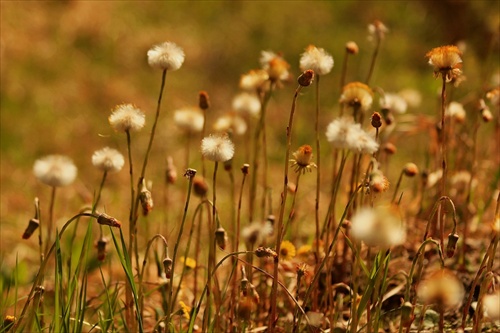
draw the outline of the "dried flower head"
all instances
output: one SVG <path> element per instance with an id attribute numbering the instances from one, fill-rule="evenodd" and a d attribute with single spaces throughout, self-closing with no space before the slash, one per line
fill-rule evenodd
<path id="1" fill-rule="evenodd" d="M 386 192 L 389 188 L 389 182 L 386 176 L 384 176 L 381 170 L 377 169 L 370 173 L 369 180 L 369 188 L 371 192 L 376 193 L 381 193 Z"/>
<path id="2" fill-rule="evenodd" d="M 241 234 L 242 238 L 247 244 L 252 245 L 262 245 L 266 238 L 270 236 L 273 231 L 273 227 L 271 223 L 266 221 L 267 222 L 260 222 L 254 221 L 242 229 Z"/>
<path id="3" fill-rule="evenodd" d="M 368 29 L 370 36 L 374 36 L 378 38 L 378 39 L 382 39 L 386 36 L 385 35 L 389 30 L 381 21 L 377 20 L 376 19 L 373 23 L 368 25 Z"/>
<path id="4" fill-rule="evenodd" d="M 54 187 L 60 187 L 69 185 L 74 181 L 77 175 L 77 169 L 70 158 L 60 155 L 49 155 L 35 161 L 33 168 L 34 175 L 38 180 L 47 185 Z"/>
<path id="5" fill-rule="evenodd" d="M 462 104 L 454 101 L 451 101 L 445 110 L 445 116 L 448 117 L 452 118 L 456 121 L 460 123 L 464 122 L 466 118 L 466 112 Z"/>
<path id="6" fill-rule="evenodd" d="M 215 236 L 216 244 L 223 250 L 225 250 L 227 243 L 227 238 L 228 240 L 227 234 L 224 228 L 223 227 L 219 227 L 215 232 Z"/>
<path id="7" fill-rule="evenodd" d="M 448 240 L 446 248 L 446 256 L 449 258 L 453 257 L 453 256 L 455 252 L 457 243 L 459 239 L 459 238 L 458 234 L 454 233 L 450 233 L 448 236 Z"/>
<path id="8" fill-rule="evenodd" d="M 239 83 L 241 89 L 246 91 L 253 92 L 266 89 L 266 84 L 269 79 L 269 75 L 267 71 L 262 69 L 255 70 L 251 70 L 247 73 L 242 75 L 240 79 L 240 85 Z"/>
<path id="9" fill-rule="evenodd" d="M 197 133 L 202 131 L 204 123 L 204 115 L 199 109 L 195 108 L 184 108 L 174 112 L 174 123 L 183 131 L 190 133 Z"/>
<path id="10" fill-rule="evenodd" d="M 247 124 L 244 119 L 236 114 L 231 112 L 231 113 L 226 114 L 217 119 L 213 126 L 214 130 L 221 132 L 226 132 L 230 131 L 237 135 L 242 135 L 246 132 L 247 128 Z"/>
<path id="11" fill-rule="evenodd" d="M 227 135 L 211 135 L 204 138 L 201 143 L 201 151 L 204 157 L 211 161 L 218 162 L 224 162 L 232 158 L 234 154 L 234 145 Z"/>
<path id="12" fill-rule="evenodd" d="M 307 69 L 309 70 L 305 70 L 298 78 L 297 81 L 301 87 L 306 87 L 312 84 L 315 74 L 313 70 Z"/>
<path id="13" fill-rule="evenodd" d="M 340 98 L 340 102 L 354 108 L 358 108 L 363 111 L 367 111 L 372 106 L 373 100 L 373 92 L 370 87 L 363 83 L 359 82 L 353 82 L 346 84 L 343 88 L 342 94 Z"/>
<path id="14" fill-rule="evenodd" d="M 168 256 L 164 258 L 162 262 L 163 264 L 165 275 L 167 279 L 171 279 L 172 275 L 172 270 L 173 260 L 167 255 Z"/>
<path id="15" fill-rule="evenodd" d="M 149 65 L 154 68 L 162 70 L 167 70 L 174 71 L 180 68 L 184 62 L 185 56 L 183 49 L 174 43 L 172 42 L 166 42 L 153 46 L 147 53 L 148 61 Z"/>
<path id="16" fill-rule="evenodd" d="M 267 258 L 271 257 L 273 258 L 277 258 L 277 252 L 270 248 L 258 247 L 254 252 L 257 257 L 262 258 Z"/>
<path id="17" fill-rule="evenodd" d="M 426 57 L 429 58 L 429 64 L 434 66 L 434 74 L 436 77 L 440 75 L 445 78 L 448 83 L 453 79 L 461 75 L 462 60 L 461 57 L 462 54 L 458 47 L 453 45 L 443 46 L 435 48 L 430 51 L 426 54 Z"/>
<path id="18" fill-rule="evenodd" d="M 364 242 L 367 246 L 381 246 L 379 247 L 387 248 L 401 244 L 405 241 L 406 232 L 400 215 L 395 205 L 382 205 L 374 208 L 361 208 L 352 216 L 351 223 L 351 227 L 352 235 L 357 239 Z"/>
<path id="19" fill-rule="evenodd" d="M 288 70 L 290 66 L 283 58 L 282 56 L 271 51 L 261 51 L 261 56 L 259 60 L 263 69 L 267 72 L 269 76 L 269 80 L 274 81 L 283 81 L 288 79 L 290 74 Z"/>
<path id="20" fill-rule="evenodd" d="M 408 106 L 406 101 L 403 97 L 398 94 L 392 93 L 385 93 L 380 99 L 379 104 L 380 102 L 380 107 L 385 110 L 387 110 L 396 114 L 402 114 L 406 112 Z"/>
<path id="21" fill-rule="evenodd" d="M 285 261 L 289 261 L 293 259 L 295 257 L 296 253 L 296 249 L 294 245 L 289 241 L 285 240 L 281 242 L 281 243 L 279 255 L 281 260 Z"/>
<path id="22" fill-rule="evenodd" d="M 360 123 L 354 123 L 352 119 L 348 117 L 343 117 L 334 120 L 328 125 L 326 133 L 327 139 L 332 145 L 334 148 L 351 150 L 357 153 L 363 153 L 372 154 L 377 151 L 379 146 L 372 136 L 370 135 L 362 129 Z"/>
<path id="23" fill-rule="evenodd" d="M 346 48 L 346 52 L 353 55 L 358 54 L 359 50 L 359 48 L 357 44 L 353 41 L 349 41 L 348 43 L 347 41 L 345 48 Z"/>
<path id="24" fill-rule="evenodd" d="M 33 234 L 39 226 L 40 224 L 39 220 L 35 218 L 31 218 L 33 219 L 30 219 L 29 223 L 22 236 L 22 239 L 29 239 Z"/>
<path id="25" fill-rule="evenodd" d="M 304 174 L 307 171 L 311 172 L 313 168 L 317 168 L 316 164 L 311 161 L 313 156 L 312 151 L 312 147 L 309 145 L 302 145 L 298 150 L 293 153 L 293 159 L 290 160 L 292 166 L 298 174 L 299 172 Z"/>
<path id="26" fill-rule="evenodd" d="M 92 156 L 92 164 L 99 169 L 105 172 L 117 172 L 121 170 L 125 163 L 123 155 L 118 151 L 109 147 L 105 147 L 105 148 L 95 151 Z"/>
<path id="27" fill-rule="evenodd" d="M 261 104 L 260 100 L 256 94 L 246 92 L 242 92 L 234 97 L 232 103 L 232 107 L 235 112 L 240 113 L 244 116 L 247 116 L 257 118 L 260 112 Z"/>
<path id="28" fill-rule="evenodd" d="M 108 119 L 110 124 L 114 130 L 119 132 L 121 131 L 125 132 L 130 131 L 137 131 L 143 128 L 145 124 L 145 115 L 140 109 L 135 106 L 131 104 L 122 104 L 116 106 L 113 110 L 111 114 Z"/>
<path id="29" fill-rule="evenodd" d="M 417 289 L 417 296 L 424 304 L 436 304 L 438 308 L 449 309 L 457 308 L 460 304 L 464 295 L 464 289 L 460 280 L 451 272 L 445 269 L 441 269 L 433 273 L 425 280 L 420 283 Z"/>
<path id="30" fill-rule="evenodd" d="M 376 128 L 380 128 L 382 125 L 382 117 L 379 112 L 374 112 L 371 117 L 371 123 L 372 127 Z"/>
<path id="31" fill-rule="evenodd" d="M 313 70 L 317 75 L 323 75 L 327 74 L 332 70 L 334 63 L 333 57 L 322 48 L 318 48 L 313 45 L 309 45 L 301 56 L 300 61 L 300 68 L 302 72 L 309 69 Z"/>

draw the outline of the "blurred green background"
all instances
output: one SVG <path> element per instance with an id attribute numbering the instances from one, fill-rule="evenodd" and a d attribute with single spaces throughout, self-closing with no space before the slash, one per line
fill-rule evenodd
<path id="1" fill-rule="evenodd" d="M 424 98 L 421 107 L 412 113 L 434 114 L 436 107 L 436 92 L 439 87 L 424 56 L 432 47 L 465 42 L 464 69 L 467 81 L 453 93 L 455 98 L 476 97 L 498 84 L 499 68 L 499 1 L 447 1 L 108 1 L 67 1 L 1 2 L 1 214 L 2 252 L 14 253 L 24 246 L 27 253 L 37 242 L 31 239 L 28 246 L 20 243 L 20 236 L 33 213 L 32 199 L 39 195 L 45 210 L 50 190 L 38 183 L 32 174 L 33 161 L 47 154 L 65 154 L 73 158 L 80 171 L 76 184 L 60 191 L 60 200 L 56 208 L 58 216 L 69 215 L 90 199 L 102 176 L 90 163 L 92 152 L 107 145 L 126 152 L 125 136 L 112 132 L 107 120 L 110 110 L 119 103 L 134 103 L 147 113 L 147 128 L 133 138 L 138 145 L 145 145 L 153 118 L 161 75 L 147 65 L 146 52 L 152 45 L 169 40 L 184 48 L 186 59 L 181 70 L 168 74 L 163 108 L 149 172 L 153 180 L 161 185 L 166 154 L 182 157 L 183 143 L 172 121 L 174 109 L 197 104 L 198 91 L 206 90 L 211 97 L 212 105 L 209 122 L 230 109 L 233 96 L 237 93 L 240 75 L 259 66 L 260 50 L 280 51 L 289 63 L 294 77 L 299 74 L 298 60 L 307 45 L 312 44 L 326 49 L 335 59 L 334 71 L 322 79 L 323 129 L 333 117 L 339 96 L 339 77 L 346 42 L 352 40 L 358 43 L 361 53 L 350 59 L 348 81 L 365 80 L 374 46 L 368 39 L 367 25 L 378 18 L 390 29 L 383 43 L 371 84 L 390 92 L 410 87 L 419 90 Z M 271 131 L 284 130 L 295 82 L 276 93 L 270 107 Z M 127 199 L 127 171 L 109 178 L 110 191 L 119 188 Z M 311 132 L 307 113 L 298 116 L 298 144 L 313 142 L 302 142 Z M 312 103 L 313 94 L 305 92 L 303 104 Z M 270 147 L 270 155 L 280 151 L 281 144 Z M 127 213 L 124 208 L 118 216 L 126 219 Z M 142 152 L 136 150 L 135 154 L 142 159 Z"/>

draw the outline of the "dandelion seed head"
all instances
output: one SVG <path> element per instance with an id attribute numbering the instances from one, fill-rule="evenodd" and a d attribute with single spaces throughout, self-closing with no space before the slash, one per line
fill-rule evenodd
<path id="1" fill-rule="evenodd" d="M 425 56 L 429 59 L 428 63 L 434 67 L 435 76 L 441 75 L 449 82 L 454 79 L 461 75 L 462 59 L 461 57 L 462 53 L 457 46 L 451 45 L 445 46 L 437 47 L 428 52 Z"/>
<path id="2" fill-rule="evenodd" d="M 149 65 L 154 68 L 162 70 L 167 70 L 174 71 L 179 69 L 182 65 L 184 61 L 185 55 L 183 49 L 174 43 L 172 42 L 166 42 L 153 46 L 147 53 L 148 61 Z"/>
<path id="3" fill-rule="evenodd" d="M 115 131 L 122 132 L 133 131 L 137 131 L 143 128 L 145 124 L 145 114 L 138 108 L 131 104 L 122 104 L 115 107 L 108 119 L 110 124 Z"/>
<path id="4" fill-rule="evenodd" d="M 237 115 L 233 113 L 229 113 L 222 116 L 217 119 L 213 126 L 214 130 L 221 132 L 226 132 L 230 131 L 237 135 L 243 135 L 247 129 L 247 125 L 244 119 Z"/>
<path id="5" fill-rule="evenodd" d="M 240 79 L 240 85 L 239 83 L 241 89 L 246 91 L 253 92 L 266 89 L 264 88 L 269 79 L 269 75 L 267 71 L 262 69 L 256 70 L 251 70 L 247 73 L 242 75 Z"/>
<path id="6" fill-rule="evenodd" d="M 242 92 L 234 97 L 232 103 L 232 107 L 235 112 L 240 113 L 244 116 L 248 116 L 252 117 L 257 118 L 260 112 L 261 104 L 259 99 L 255 93 Z"/>
<path id="7" fill-rule="evenodd" d="M 496 321 L 500 320 L 500 293 L 497 289 L 496 293 L 485 295 L 483 299 L 483 309 L 486 317 L 493 321 Z"/>
<path id="8" fill-rule="evenodd" d="M 300 61 L 300 69 L 303 71 L 310 69 L 314 71 L 318 75 L 323 75 L 327 74 L 332 70 L 334 63 L 333 57 L 322 48 L 318 48 L 313 45 L 309 45 L 301 56 Z"/>
<path id="9" fill-rule="evenodd" d="M 262 67 L 268 74 L 271 81 L 284 81 L 288 79 L 290 75 L 288 70 L 290 66 L 283 58 L 282 56 L 275 53 L 271 51 L 261 51 L 261 56 L 259 60 Z"/>
<path id="10" fill-rule="evenodd" d="M 445 269 L 441 269 L 433 273 L 425 280 L 420 283 L 417 289 L 417 296 L 424 304 L 435 304 L 439 307 L 442 307 L 446 309 L 452 309 L 457 307 L 461 304 L 464 294 L 464 288 L 460 280 L 451 272 Z"/>
<path id="11" fill-rule="evenodd" d="M 199 109 L 195 108 L 183 108 L 185 109 L 178 110 L 174 112 L 174 122 L 178 128 L 187 133 L 197 133 L 202 131 L 204 123 L 204 115 Z"/>
<path id="12" fill-rule="evenodd" d="M 392 93 L 385 93 L 380 99 L 379 103 L 382 109 L 384 109 L 388 110 L 397 114 L 401 114 L 406 113 L 408 105 L 406 101 L 403 97 L 398 94 Z"/>
<path id="13" fill-rule="evenodd" d="M 125 163 L 123 155 L 118 151 L 109 147 L 105 147 L 105 148 L 95 151 L 92 156 L 92 164 L 97 168 L 105 172 L 117 172 L 121 170 Z"/>
<path id="14" fill-rule="evenodd" d="M 77 169 L 72 160 L 68 157 L 60 155 L 49 155 L 35 161 L 33 168 L 34 175 L 38 180 L 47 185 L 54 187 L 62 187 L 71 184 L 75 179 L 77 175 Z"/>
<path id="15" fill-rule="evenodd" d="M 466 118 L 466 112 L 462 104 L 454 101 L 451 101 L 445 110 L 445 116 L 451 118 L 460 123 L 464 122 Z"/>
<path id="16" fill-rule="evenodd" d="M 204 157 L 212 161 L 217 162 L 224 162 L 229 160 L 233 157 L 234 153 L 234 145 L 227 135 L 211 135 L 204 138 L 201 143 L 201 151 Z"/>
<path id="17" fill-rule="evenodd" d="M 354 237 L 369 246 L 378 246 L 386 248 L 402 244 L 405 240 L 406 232 L 396 207 L 392 206 L 383 205 L 373 208 L 361 208 L 352 216 L 351 223 L 351 230 Z"/>

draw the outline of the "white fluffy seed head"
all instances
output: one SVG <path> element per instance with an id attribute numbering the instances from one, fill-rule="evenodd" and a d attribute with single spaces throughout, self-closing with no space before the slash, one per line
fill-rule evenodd
<path id="1" fill-rule="evenodd" d="M 201 151 L 204 157 L 211 161 L 218 162 L 224 162 L 229 160 L 233 157 L 234 153 L 234 145 L 227 135 L 211 135 L 204 138 L 201 143 Z"/>
<path id="2" fill-rule="evenodd" d="M 378 150 L 379 146 L 372 136 L 363 130 L 360 124 L 354 123 L 352 119 L 348 117 L 343 117 L 334 120 L 328 125 L 326 133 L 327 139 L 332 145 L 334 148 L 341 149 L 347 149 L 359 153 L 372 154 Z"/>
<path id="3" fill-rule="evenodd" d="M 246 115 L 257 118 L 260 112 L 261 107 L 261 103 L 257 95 L 253 93 L 243 92 L 234 97 L 232 103 L 232 107 L 234 111 L 243 114 L 241 115 Z"/>
<path id="4" fill-rule="evenodd" d="M 327 74 L 332 70 L 334 63 L 333 57 L 322 48 L 318 48 L 313 45 L 309 45 L 301 56 L 300 61 L 300 69 L 303 71 L 310 69 L 314 71 L 318 75 L 323 75 Z"/>
<path id="5" fill-rule="evenodd" d="M 166 42 L 154 46 L 147 52 L 148 62 L 151 67 L 162 70 L 167 70 L 174 71 L 180 68 L 184 61 L 185 55 L 183 49 L 174 43 L 172 42 Z"/>
<path id="6" fill-rule="evenodd" d="M 92 164 L 100 170 L 107 172 L 117 172 L 121 170 L 124 165 L 124 158 L 122 154 L 118 151 L 109 147 L 105 147 L 105 148 L 95 151 L 92 157 Z"/>
<path id="7" fill-rule="evenodd" d="M 110 124 L 114 130 L 119 132 L 121 131 L 125 132 L 130 131 L 137 131 L 143 128 L 145 124 L 145 114 L 138 108 L 131 104 L 122 104 L 115 107 L 108 119 Z"/>
<path id="8" fill-rule="evenodd" d="M 70 158 L 60 155 L 49 155 L 37 160 L 36 159 L 33 169 L 35 177 L 43 183 L 53 187 L 62 187 L 71 184 L 75 179 L 77 175 L 77 169 Z"/>
<path id="9" fill-rule="evenodd" d="M 199 109 L 195 108 L 186 108 L 178 110 L 174 114 L 174 123 L 183 131 L 190 133 L 194 133 L 201 132 L 203 128 L 204 122 L 204 115 Z"/>

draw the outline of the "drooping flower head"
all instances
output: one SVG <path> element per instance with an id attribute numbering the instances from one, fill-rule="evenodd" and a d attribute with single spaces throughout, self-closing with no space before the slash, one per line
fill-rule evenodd
<path id="1" fill-rule="evenodd" d="M 295 172 L 299 172 L 304 173 L 307 171 L 312 171 L 312 168 L 317 168 L 316 164 L 312 162 L 312 147 L 309 145 L 302 145 L 298 150 L 293 153 L 293 159 L 290 160 L 291 166 L 295 168 Z"/>
<path id="2" fill-rule="evenodd" d="M 332 70 L 334 63 L 333 57 L 322 48 L 318 48 L 313 45 L 309 45 L 305 51 L 302 55 L 300 59 L 300 69 L 303 71 L 310 69 L 314 71 L 318 75 L 323 75 L 327 74 Z"/>
<path id="3" fill-rule="evenodd" d="M 174 43 L 172 42 L 166 42 L 154 46 L 147 52 L 148 62 L 150 66 L 157 69 L 174 71 L 180 68 L 184 61 L 185 55 L 183 49 Z"/>
<path id="4" fill-rule="evenodd" d="M 211 135 L 204 138 L 201 143 L 201 151 L 204 157 L 211 161 L 218 162 L 224 162 L 229 160 L 233 157 L 234 153 L 234 145 L 227 135 Z"/>
<path id="5" fill-rule="evenodd" d="M 270 81 L 283 81 L 288 79 L 290 74 L 288 70 L 290 66 L 283 58 L 282 56 L 271 51 L 262 51 L 261 54 L 260 61 L 262 68 L 268 73 Z"/>
<path id="6" fill-rule="evenodd" d="M 110 124 L 115 131 L 121 131 L 125 132 L 130 131 L 137 131 L 143 128 L 145 124 L 145 114 L 138 108 L 131 104 L 122 104 L 115 107 L 108 119 Z"/>
<path id="7" fill-rule="evenodd" d="M 77 175 L 77 169 L 72 160 L 68 157 L 60 155 L 49 155 L 35 161 L 33 168 L 34 175 L 38 180 L 47 185 L 54 187 L 60 187 L 69 185 L 74 181 Z"/>
<path id="8" fill-rule="evenodd" d="M 359 209 L 352 217 L 351 221 L 352 227 L 351 226 L 352 235 L 357 239 L 362 241 L 369 246 L 379 246 L 385 248 L 387 248 L 401 244 L 405 241 L 405 237 L 406 233 L 399 213 L 394 205 L 389 206 L 383 205 L 372 208 L 367 207 Z"/>
<path id="9" fill-rule="evenodd" d="M 346 84 L 343 88 L 342 94 L 340 98 L 340 102 L 349 106 L 359 108 L 363 111 L 368 110 L 371 106 L 373 102 L 373 91 L 366 84 L 359 82 L 353 82 Z"/>
<path id="10" fill-rule="evenodd" d="M 107 172 L 117 172 L 121 170 L 124 165 L 124 158 L 122 154 L 118 151 L 109 147 L 105 147 L 105 148 L 95 151 L 92 157 L 92 164 L 100 170 Z"/>
<path id="11" fill-rule="evenodd" d="M 462 54 L 458 47 L 453 45 L 448 45 L 435 48 L 428 52 L 425 56 L 429 59 L 428 63 L 434 67 L 434 74 L 436 77 L 440 75 L 445 78 L 448 83 L 453 79 L 458 77 L 462 73 L 461 69 L 462 65 L 462 60 L 461 56 Z"/>
<path id="12" fill-rule="evenodd" d="M 353 121 L 352 118 L 347 117 L 343 117 L 334 120 L 328 125 L 326 133 L 327 139 L 332 145 L 334 148 L 341 149 L 347 149 L 357 153 L 363 153 L 372 154 L 378 150 L 379 146 L 372 136 L 370 135 L 362 129 L 360 124 Z"/>
<path id="13" fill-rule="evenodd" d="M 183 131 L 190 133 L 194 133 L 201 132 L 203 128 L 204 120 L 204 115 L 199 109 L 195 108 L 185 108 L 180 110 L 175 111 L 174 116 L 174 123 Z"/>

